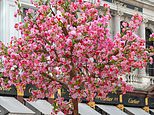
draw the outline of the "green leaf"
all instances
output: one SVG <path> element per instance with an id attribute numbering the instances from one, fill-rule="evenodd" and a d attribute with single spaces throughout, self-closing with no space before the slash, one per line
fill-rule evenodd
<path id="1" fill-rule="evenodd" d="M 56 102 L 53 103 L 54 110 L 55 112 L 58 108 L 58 106 Z"/>
<path id="2" fill-rule="evenodd" d="M 69 6 L 70 4 L 68 0 L 65 0 L 65 2 L 66 3 L 62 4 L 62 6 L 66 13 L 69 9 Z"/>
<path id="3" fill-rule="evenodd" d="M 100 23 L 96 24 L 100 27 L 102 26 L 102 23 Z"/>
<path id="4" fill-rule="evenodd" d="M 41 61 L 44 62 L 46 62 L 47 61 L 44 55 L 42 55 Z"/>
<path id="5" fill-rule="evenodd" d="M 109 61 L 112 63 L 110 64 L 113 64 L 117 61 L 114 60 Z"/>
<path id="6" fill-rule="evenodd" d="M 7 55 L 8 55 L 7 48 L 6 46 L 4 49 L 4 53 Z"/>
<path id="7" fill-rule="evenodd" d="M 28 23 L 24 23 L 24 28 L 28 28 Z"/>
<path id="8" fill-rule="evenodd" d="M 149 41 L 154 41 L 154 38 L 149 38 Z"/>
<path id="9" fill-rule="evenodd" d="M 96 88 L 99 88 L 101 86 L 96 86 Z"/>
<path id="10" fill-rule="evenodd" d="M 106 66 L 103 64 L 99 64 L 98 63 L 97 68 L 104 68 Z"/>
<path id="11" fill-rule="evenodd" d="M 74 44 L 77 42 L 73 39 L 72 42 Z"/>
<path id="12" fill-rule="evenodd" d="M 19 3 L 17 4 L 19 9 L 21 9 L 21 4 Z"/>
<path id="13" fill-rule="evenodd" d="M 60 20 L 58 23 L 58 26 L 63 27 L 63 24 Z"/>
<path id="14" fill-rule="evenodd" d="M 3 76 L 2 72 L 1 74 L 0 72 L 0 78 L 4 77 Z"/>
<path id="15" fill-rule="evenodd" d="M 79 81 L 77 79 L 76 84 L 79 84 Z"/>
<path id="16" fill-rule="evenodd" d="M 35 80 L 35 78 L 33 77 L 30 78 L 31 80 Z"/>

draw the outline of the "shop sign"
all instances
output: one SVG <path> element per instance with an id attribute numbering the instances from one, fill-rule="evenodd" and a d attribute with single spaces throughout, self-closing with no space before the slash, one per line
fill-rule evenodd
<path id="1" fill-rule="evenodd" d="M 119 95 L 114 93 L 109 93 L 106 98 L 102 99 L 96 97 L 95 100 L 96 104 L 97 103 L 103 104 L 101 103 L 108 104 L 119 104 Z"/>
<path id="2" fill-rule="evenodd" d="M 102 99 L 96 97 L 95 100 L 96 103 L 100 103 L 113 104 L 119 104 L 119 95 L 114 93 L 109 93 L 106 98 Z M 69 93 L 67 90 L 68 89 L 62 88 L 61 92 L 61 96 L 65 98 L 64 99 L 68 100 L 69 98 L 70 100 Z M 86 99 L 82 99 L 83 102 L 87 102 Z"/>
<path id="3" fill-rule="evenodd" d="M 17 91 L 16 87 L 12 85 L 10 88 L 6 89 L 5 89 L 2 87 L 0 87 L 0 95 L 3 96 L 17 96 Z M 31 84 L 27 84 L 25 89 L 24 92 L 24 97 L 28 97 L 32 95 L 31 92 L 32 90 L 36 90 L 36 87 L 35 86 Z"/>
<path id="4" fill-rule="evenodd" d="M 68 89 L 63 88 L 61 90 L 61 96 L 65 98 L 64 99 L 68 100 L 69 98 L 70 100 L 69 93 L 67 90 Z"/>
<path id="5" fill-rule="evenodd" d="M 24 92 L 24 97 L 28 97 L 32 95 L 31 91 L 34 90 L 38 89 L 33 85 L 31 84 L 27 84 L 25 89 Z"/>
<path id="6" fill-rule="evenodd" d="M 123 104 L 129 106 L 136 106 L 140 107 L 145 106 L 145 98 L 143 97 L 137 96 L 133 96 L 128 94 L 124 94 L 126 95 L 123 95 Z"/>

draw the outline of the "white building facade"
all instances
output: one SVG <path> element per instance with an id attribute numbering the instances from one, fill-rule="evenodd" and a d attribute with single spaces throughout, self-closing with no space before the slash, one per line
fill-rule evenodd
<path id="1" fill-rule="evenodd" d="M 137 13 L 143 16 L 143 21 L 137 33 L 140 37 L 146 40 L 149 36 L 150 34 L 154 32 L 154 0 L 102 0 L 102 5 L 105 3 L 109 4 L 111 9 L 111 13 L 112 17 L 110 25 L 110 29 L 112 37 L 117 33 L 120 33 L 121 31 L 121 22 L 126 21 L 128 23 L 131 17 L 131 16 Z M 4 42 L 6 44 L 10 41 L 11 37 L 11 36 L 15 36 L 19 37 L 20 35 L 14 28 L 14 24 L 20 21 L 21 21 L 21 17 L 15 18 L 14 16 L 14 12 L 15 12 L 17 8 L 14 2 L 14 0 L 0 0 L 0 40 Z M 141 70 L 135 70 L 130 76 L 130 74 L 125 76 L 125 78 L 124 78 L 126 82 L 134 86 L 138 89 L 145 90 L 154 83 L 154 65 L 148 65 L 148 67 Z M 21 4 L 23 8 L 33 7 L 35 7 L 30 4 L 29 0 L 21 0 Z M 153 42 L 149 42 L 147 41 L 146 47 L 148 47 L 152 45 L 154 46 L 154 44 Z M 89 1 L 95 3 L 95 0 L 86 0 L 84 1 Z"/>

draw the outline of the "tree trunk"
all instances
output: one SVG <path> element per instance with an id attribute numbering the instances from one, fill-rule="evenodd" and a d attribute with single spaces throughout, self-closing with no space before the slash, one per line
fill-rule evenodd
<path id="1" fill-rule="evenodd" d="M 74 105 L 73 115 L 78 115 L 78 100 L 76 99 L 72 99 L 73 107 Z"/>

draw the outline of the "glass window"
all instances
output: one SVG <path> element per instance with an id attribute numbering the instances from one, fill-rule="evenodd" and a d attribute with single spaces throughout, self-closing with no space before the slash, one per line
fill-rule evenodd
<path id="1" fill-rule="evenodd" d="M 149 41 L 150 36 L 152 33 L 152 31 L 150 29 L 146 28 L 146 48 L 149 48 L 150 46 L 154 46 L 154 42 L 153 41 Z M 154 63 L 152 64 L 148 63 L 146 69 L 146 74 L 150 76 L 154 76 Z M 152 56 L 151 56 L 153 59 L 154 60 L 154 55 Z"/>

